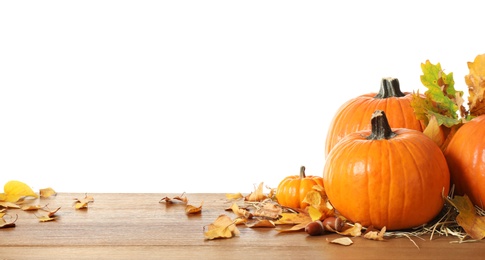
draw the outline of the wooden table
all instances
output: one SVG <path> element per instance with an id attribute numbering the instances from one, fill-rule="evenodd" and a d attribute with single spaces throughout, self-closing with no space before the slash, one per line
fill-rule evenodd
<path id="1" fill-rule="evenodd" d="M 96 200 L 85 210 L 76 210 L 72 205 L 75 198 L 82 198 L 85 194 L 62 193 L 52 198 L 37 200 L 37 204 L 46 204 L 52 209 L 60 206 L 56 221 L 39 223 L 35 212 L 29 212 L 18 209 L 8 209 L 8 215 L 18 215 L 15 228 L 0 229 L 0 259 L 196 259 L 485 259 L 485 245 L 483 241 L 471 243 L 454 244 L 449 242 L 456 240 L 452 237 L 434 237 L 431 241 L 427 238 L 412 238 L 418 248 L 408 238 L 393 238 L 382 241 L 371 241 L 361 237 L 353 238 L 354 244 L 350 246 L 331 244 L 326 240 L 341 237 L 335 234 L 312 237 L 303 232 L 289 233 L 279 233 L 273 228 L 248 228 L 244 226 L 238 226 L 241 232 L 238 237 L 227 239 L 205 240 L 203 235 L 204 227 L 214 221 L 219 215 L 224 214 L 234 217 L 233 213 L 224 210 L 231 204 L 226 201 L 225 194 L 186 194 L 190 204 L 197 206 L 203 201 L 202 213 L 198 215 L 186 215 L 183 204 L 168 205 L 158 201 L 165 196 L 172 197 L 181 194 L 115 194 L 101 193 L 89 194 Z"/>

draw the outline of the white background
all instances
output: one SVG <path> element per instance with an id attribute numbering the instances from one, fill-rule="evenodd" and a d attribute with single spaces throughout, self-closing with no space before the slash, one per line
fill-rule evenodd
<path id="1" fill-rule="evenodd" d="M 324 164 L 324 144 L 327 130 L 335 110 L 348 99 L 378 90 L 381 77 L 399 78 L 403 92 L 424 89 L 420 82 L 420 64 L 428 59 L 433 63 L 440 62 L 445 71 L 454 73 L 457 89 L 467 90 L 462 76 L 468 73 L 467 62 L 485 51 L 484 5 L 477 1 L 147 1 L 63 1 L 1 1 L 0 6 L 0 186 L 12 179 L 24 181 L 35 189 L 51 186 L 59 192 L 249 192 L 261 181 L 274 188 L 287 175 L 297 174 L 300 166 L 305 164 L 308 174 L 321 176 Z"/>

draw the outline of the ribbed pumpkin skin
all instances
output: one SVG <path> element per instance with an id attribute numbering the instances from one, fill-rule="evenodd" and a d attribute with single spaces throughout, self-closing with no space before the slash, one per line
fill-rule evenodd
<path id="1" fill-rule="evenodd" d="M 392 130 L 398 135 L 390 139 L 372 140 L 365 139 L 372 132 L 366 130 L 350 134 L 341 140 L 330 152 L 326 161 L 323 174 L 325 190 L 332 205 L 344 216 L 354 222 L 360 223 L 364 226 L 373 226 L 380 229 L 385 226 L 389 230 L 395 230 L 415 227 L 427 223 L 438 215 L 444 204 L 442 194 L 448 195 L 450 182 L 449 172 L 445 158 L 439 147 L 421 132 L 402 128 Z"/>
<path id="2" fill-rule="evenodd" d="M 413 108 L 411 106 L 412 94 L 404 91 L 405 97 L 375 98 L 376 93 L 365 94 L 350 100 L 343 104 L 338 110 L 332 120 L 327 135 L 325 147 L 325 155 L 327 155 L 334 146 L 339 141 L 348 134 L 358 131 L 371 129 L 369 119 L 374 111 L 379 110 L 385 111 L 388 116 L 389 125 L 393 128 L 405 128 L 417 130 L 423 132 L 424 126 L 422 122 L 416 119 Z"/>
<path id="3" fill-rule="evenodd" d="M 483 208 L 485 207 L 485 115 L 481 115 L 468 122 L 461 126 L 452 138 L 444 153 L 450 170 L 451 180 L 455 187 L 455 195 L 462 195 L 467 194 L 474 204 Z"/>
<path id="4" fill-rule="evenodd" d="M 305 176 L 299 175 L 288 176 L 281 181 L 277 188 L 276 195 L 277 200 L 280 205 L 293 208 L 307 208 L 308 204 L 302 202 L 308 192 L 312 190 L 313 186 L 318 185 L 323 186 L 323 178 L 320 176 Z"/>

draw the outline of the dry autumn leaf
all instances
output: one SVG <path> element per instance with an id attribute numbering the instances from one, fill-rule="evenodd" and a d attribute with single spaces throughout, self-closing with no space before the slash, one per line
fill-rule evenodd
<path id="1" fill-rule="evenodd" d="M 46 198 L 57 195 L 57 194 L 54 189 L 53 189 L 49 187 L 49 188 L 40 189 L 39 192 L 40 197 L 42 198 Z"/>
<path id="2" fill-rule="evenodd" d="M 171 204 L 176 202 L 174 201 L 178 201 L 186 204 L 188 203 L 188 199 L 185 195 L 185 193 L 181 194 L 183 195 L 172 197 L 174 198 L 165 197 L 160 200 L 159 203 L 166 202 Z"/>
<path id="3" fill-rule="evenodd" d="M 301 213 L 281 213 L 279 219 L 275 221 L 275 224 L 280 225 L 285 225 L 292 224 L 290 225 L 305 223 L 311 222 L 312 220 L 309 215 Z"/>
<path id="4" fill-rule="evenodd" d="M 366 231 L 363 236 L 364 238 L 372 240 L 383 241 L 384 239 L 384 235 L 386 231 L 386 227 L 383 227 L 380 231 L 371 227 L 369 227 Z"/>
<path id="5" fill-rule="evenodd" d="M 0 207 L 9 208 L 20 208 L 20 206 L 12 202 L 0 201 Z"/>
<path id="6" fill-rule="evenodd" d="M 7 182 L 4 187 L 4 193 L 0 194 L 0 201 L 11 202 L 16 202 L 20 200 L 22 198 L 28 197 L 32 197 L 37 198 L 38 196 L 29 186 L 22 182 L 14 180 Z"/>
<path id="7" fill-rule="evenodd" d="M 330 243 L 337 244 L 341 245 L 348 246 L 353 244 L 353 242 L 350 238 L 346 237 L 341 237 L 343 238 L 339 238 L 329 241 L 328 239 L 326 240 Z"/>
<path id="8" fill-rule="evenodd" d="M 258 220 L 253 221 L 250 223 L 246 223 L 246 226 L 252 228 L 273 228 L 275 227 L 275 223 L 273 221 L 266 219 L 260 219 Z"/>
<path id="9" fill-rule="evenodd" d="M 4 218 L 6 214 L 7 213 L 1 212 L 0 213 L 0 228 L 8 228 L 15 227 L 16 224 L 15 223 L 17 219 L 18 216 L 16 216 L 16 217 L 13 221 L 7 222 Z"/>
<path id="10" fill-rule="evenodd" d="M 240 193 L 235 193 L 231 194 L 226 194 L 226 198 L 229 200 L 236 200 L 244 198 L 244 196 Z"/>
<path id="11" fill-rule="evenodd" d="M 214 222 L 207 226 L 207 231 L 204 232 L 204 238 L 210 240 L 220 238 L 230 238 L 234 236 L 238 236 L 240 232 L 239 231 L 235 224 L 235 222 L 231 218 L 226 215 L 220 215 Z"/>
<path id="12" fill-rule="evenodd" d="M 282 207 L 278 204 L 272 203 L 271 204 L 269 200 L 263 201 L 262 206 L 263 207 L 259 207 L 253 212 L 253 216 L 258 217 L 260 217 L 274 220 L 279 218 L 282 212 Z"/>
<path id="13" fill-rule="evenodd" d="M 202 209 L 203 202 L 202 201 L 199 207 L 196 207 L 192 205 L 187 205 L 185 209 L 186 214 L 197 214 L 201 213 Z"/>
<path id="14" fill-rule="evenodd" d="M 245 199 L 246 201 L 255 202 L 262 201 L 269 197 L 267 197 L 264 193 L 263 190 L 263 182 L 261 182 L 255 190 L 255 191 L 246 196 Z"/>
<path id="15" fill-rule="evenodd" d="M 485 93 L 485 54 L 477 55 L 473 62 L 468 62 L 469 74 L 465 76 L 465 81 L 468 87 L 469 95 L 468 99 L 469 111 L 472 116 L 477 116 L 485 114 L 485 103 L 484 99 Z"/>
<path id="16" fill-rule="evenodd" d="M 337 233 L 341 235 L 348 236 L 356 237 L 361 236 L 362 232 L 362 225 L 359 223 L 354 223 L 353 225 L 345 224 L 348 226 L 342 231 Z"/>
<path id="17" fill-rule="evenodd" d="M 239 207 L 240 206 L 235 203 L 233 203 L 231 207 L 231 209 L 236 216 L 242 218 L 249 219 L 253 217 L 252 213 L 247 210 L 247 209 Z"/>
<path id="18" fill-rule="evenodd" d="M 42 208 L 43 206 L 36 204 L 38 205 L 25 205 L 21 207 L 22 210 L 27 211 L 34 211 Z"/>
<path id="19" fill-rule="evenodd" d="M 92 196 L 88 196 L 87 193 L 84 198 L 80 199 L 77 198 L 73 199 L 75 200 L 74 205 L 76 209 L 83 209 L 87 208 L 89 203 L 94 202 L 94 198 Z"/>
<path id="20" fill-rule="evenodd" d="M 456 208 L 459 213 L 456 218 L 456 222 L 463 228 L 468 235 L 474 239 L 482 240 L 485 236 L 485 216 L 479 216 L 476 211 L 475 207 L 467 195 L 462 196 L 456 196 L 452 199 L 447 199 L 450 203 L 452 205 Z"/>
<path id="21" fill-rule="evenodd" d="M 313 221 L 309 218 L 308 217 L 305 221 L 292 226 L 291 228 L 277 228 L 276 230 L 280 232 L 286 232 L 299 231 L 304 230 L 308 223 L 312 222 Z M 276 221 L 275 224 L 277 224 Z"/>

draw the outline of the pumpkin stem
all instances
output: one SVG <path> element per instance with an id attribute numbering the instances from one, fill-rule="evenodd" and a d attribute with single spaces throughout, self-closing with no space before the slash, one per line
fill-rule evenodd
<path id="1" fill-rule="evenodd" d="M 406 95 L 400 90 L 400 86 L 399 82 L 397 78 L 393 78 L 387 77 L 389 78 L 383 78 L 381 81 L 380 91 L 379 92 L 374 98 L 382 99 L 386 98 L 395 97 L 402 97 Z"/>
<path id="2" fill-rule="evenodd" d="M 389 124 L 386 116 L 384 111 L 380 110 L 376 110 L 372 115 L 371 122 L 371 128 L 372 126 L 371 135 L 367 136 L 367 140 L 373 140 L 390 139 L 397 135 L 393 132 Z"/>
<path id="3" fill-rule="evenodd" d="M 300 171 L 300 179 L 302 179 L 306 178 L 305 171 L 305 166 L 301 166 Z"/>

